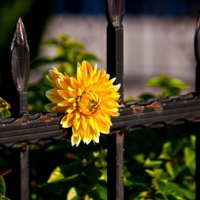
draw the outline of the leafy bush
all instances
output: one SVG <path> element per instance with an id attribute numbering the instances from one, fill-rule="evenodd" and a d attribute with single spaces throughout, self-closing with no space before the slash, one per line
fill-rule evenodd
<path id="1" fill-rule="evenodd" d="M 185 134 L 185 126 L 177 127 L 168 126 L 164 129 L 158 130 L 146 129 L 142 131 L 137 131 L 133 133 L 128 133 L 125 138 L 125 189 L 126 199 L 137 199 L 141 200 L 152 199 L 159 199 L 168 200 L 174 199 L 178 200 L 180 199 L 189 200 L 195 199 L 195 135 Z"/>
<path id="2" fill-rule="evenodd" d="M 0 119 L 2 119 L 9 118 L 11 115 L 10 110 L 9 112 L 10 106 L 10 104 L 4 100 L 4 99 L 0 97 Z M 0 172 L 1 173 L 0 180 L 0 199 L 5 200 L 10 200 L 5 196 L 6 192 L 6 185 L 3 177 L 4 173 L 2 172 Z M 6 166 L 6 164 L 4 160 L 0 157 L 0 166 L 2 167 Z"/>
<path id="3" fill-rule="evenodd" d="M 125 189 L 126 199 L 143 200 L 148 200 L 152 199 L 159 200 L 191 200 L 195 199 L 195 137 L 194 133 L 189 133 L 186 125 L 176 126 L 169 126 L 159 129 L 145 129 L 138 131 L 131 132 L 126 134 L 125 141 Z M 185 89 L 189 87 L 186 83 L 179 79 L 170 77 L 163 74 L 159 76 L 153 77 L 147 81 L 147 86 L 156 87 L 160 90 L 160 93 L 156 96 L 150 93 L 144 93 L 140 95 L 140 99 L 145 99 L 157 97 L 163 98 L 167 96 L 178 95 Z"/>

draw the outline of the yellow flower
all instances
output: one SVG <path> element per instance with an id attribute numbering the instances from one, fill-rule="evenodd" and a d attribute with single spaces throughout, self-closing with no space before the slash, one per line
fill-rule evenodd
<path id="1" fill-rule="evenodd" d="M 91 64 L 86 61 L 83 61 L 82 64 L 78 64 L 76 77 L 69 76 L 65 74 L 60 73 L 55 67 L 50 72 L 50 77 L 49 79 L 52 85 L 53 89 L 48 90 L 46 94 L 51 103 L 46 106 L 48 110 L 66 113 L 61 120 L 61 124 L 63 128 L 67 128 L 72 127 L 72 134 L 71 141 L 72 145 L 78 146 L 81 140 L 88 145 L 92 141 L 98 143 L 99 139 L 100 133 L 104 133 L 108 134 L 110 130 L 110 126 L 112 125 L 110 117 L 119 116 L 118 110 L 119 106 L 118 102 L 120 94 L 117 92 L 120 86 L 121 85 L 113 85 L 115 78 L 109 80 L 109 76 L 104 69 L 98 70 L 96 64 L 94 69 Z"/>

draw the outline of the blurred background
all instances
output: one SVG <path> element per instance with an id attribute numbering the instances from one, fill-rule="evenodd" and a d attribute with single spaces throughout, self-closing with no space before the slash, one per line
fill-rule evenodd
<path id="1" fill-rule="evenodd" d="M 194 89 L 194 80 L 195 64 L 193 43 L 196 20 L 200 6 L 200 2 L 196 0 L 165 0 L 161 1 L 157 0 L 126 0 L 126 14 L 124 20 L 124 57 L 125 83 L 125 97 L 131 96 L 135 96 L 144 91 L 151 90 L 151 88 L 146 88 L 145 83 L 150 77 L 164 73 L 174 77 L 180 78 L 189 83 L 191 91 Z M 41 0 L 8 0 L 0 2 L 0 52 L 1 74 L 5 74 L 6 73 L 4 68 L 8 69 L 10 65 L 10 46 L 18 17 L 22 16 L 28 36 L 28 41 L 30 46 L 32 59 L 39 55 L 51 56 L 55 52 L 50 48 L 40 48 L 38 44 L 46 38 L 57 37 L 61 34 L 66 34 L 71 38 L 78 40 L 85 45 L 87 50 L 97 55 L 100 59 L 100 66 L 106 67 L 106 30 L 107 22 L 105 17 L 104 4 L 103 0 Z M 31 75 L 30 82 L 37 81 L 37 74 L 41 72 L 36 70 Z"/>
<path id="2" fill-rule="evenodd" d="M 35 60 L 40 56 L 40 63 L 46 64 L 45 69 L 50 68 L 56 59 L 68 59 L 68 64 L 77 63 L 76 56 L 88 57 L 93 61 L 98 62 L 98 66 L 106 66 L 106 30 L 107 22 L 104 7 L 104 0 L 0 0 L 0 88 L 1 94 L 14 108 L 16 103 L 14 93 L 16 89 L 12 87 L 11 66 L 11 56 L 10 47 L 18 18 L 22 17 L 27 33 L 31 56 L 31 69 L 30 84 L 34 84 L 29 89 L 29 106 L 34 108 L 33 112 L 41 112 L 47 100 L 45 93 L 49 87 L 45 75 L 41 78 L 44 68 L 36 66 Z M 124 18 L 124 79 L 125 97 L 135 97 L 144 92 L 160 92 L 144 84 L 153 76 L 158 76 L 162 74 L 181 79 L 189 84 L 190 88 L 183 92 L 193 91 L 195 74 L 194 37 L 196 21 L 200 6 L 200 1 L 194 0 L 126 0 L 126 14 Z M 164 197 L 158 199 L 184 199 L 193 200 L 195 193 L 195 139 L 194 135 L 187 134 L 188 128 L 182 125 L 178 127 L 164 127 L 156 131 L 147 129 L 126 135 L 124 147 L 125 195 L 128 200 L 133 199 L 143 193 L 150 195 L 150 199 L 156 199 L 151 197 L 161 193 Z M 70 140 L 58 143 L 39 149 L 30 147 L 30 170 L 31 200 L 73 199 L 68 196 L 77 192 L 76 196 L 85 197 L 79 199 L 106 199 L 106 138 L 102 136 L 99 145 L 91 144 L 87 146 L 82 144 L 77 148 L 71 147 Z M 186 85 L 176 79 L 167 84 L 172 79 L 161 76 L 161 82 L 165 79 L 166 90 L 179 94 Z M 7 196 L 14 200 L 18 184 L 13 187 L 13 180 L 12 174 L 5 176 Z M 16 157 L 1 153 L 4 159 L 0 159 L 0 166 L 16 166 Z M 45 48 L 40 43 L 49 38 L 58 38 L 47 41 Z M 100 60 L 90 54 L 86 54 L 86 51 L 95 54 Z M 69 36 L 60 37 L 61 33 Z M 86 45 L 84 50 L 80 43 Z M 71 42 L 69 38 L 79 42 Z M 54 48 L 57 47 L 57 55 Z M 155 190 L 160 183 L 159 189 Z M 155 177 L 151 177 L 154 172 Z M 137 190 L 135 194 L 135 185 Z M 173 195 L 171 191 L 175 191 Z"/>

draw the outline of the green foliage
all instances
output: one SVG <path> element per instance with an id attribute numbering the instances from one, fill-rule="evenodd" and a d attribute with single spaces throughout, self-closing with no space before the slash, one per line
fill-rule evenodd
<path id="1" fill-rule="evenodd" d="M 156 132 L 151 130 L 147 130 L 144 132 L 139 131 L 136 136 L 132 133 L 128 134 L 125 142 L 127 149 L 131 142 L 132 141 L 139 142 L 147 136 L 149 141 L 145 141 L 139 145 L 132 145 L 134 149 L 132 149 L 134 155 L 129 158 L 131 149 L 124 152 L 126 157 L 125 161 L 127 167 L 125 171 L 126 180 L 125 183 L 127 199 L 155 199 L 172 200 L 170 199 L 179 200 L 191 200 L 195 199 L 195 136 L 183 134 L 184 127 L 168 127 L 167 130 L 160 132 Z M 151 146 L 156 142 L 160 143 L 156 146 Z M 150 152 L 146 152 L 148 148 Z M 130 163 L 134 163 L 133 167 Z M 127 172 L 129 176 L 126 176 Z"/>
<path id="2" fill-rule="evenodd" d="M 73 76 L 76 74 L 77 64 L 79 62 L 86 60 L 90 62 L 99 61 L 99 59 L 94 54 L 87 52 L 83 44 L 75 40 L 70 39 L 67 35 L 61 35 L 57 38 L 48 39 L 42 42 L 42 47 L 46 47 L 47 48 L 53 47 L 55 51 L 55 56 L 51 57 L 39 57 L 33 60 L 31 64 L 31 68 L 33 69 L 37 68 L 41 68 L 41 72 L 46 65 L 50 67 L 57 67 L 59 71 L 64 72 L 68 74 Z M 45 71 L 39 81 L 35 83 L 29 85 L 29 109 L 30 113 L 34 113 L 44 111 L 44 105 L 48 103 L 49 102 L 46 97 L 45 93 L 50 87 L 49 82 L 46 78 L 49 72 Z"/>
<path id="3" fill-rule="evenodd" d="M 189 87 L 187 83 L 181 80 L 176 78 L 172 78 L 164 74 L 159 75 L 161 76 L 156 76 L 149 79 L 146 84 L 147 86 L 156 87 L 160 89 L 161 93 L 159 96 L 163 97 L 170 96 L 179 95 L 183 89 L 188 89 L 188 87 Z"/>
<path id="4" fill-rule="evenodd" d="M 0 199 L 3 200 L 11 200 L 9 198 L 5 196 L 6 191 L 6 187 L 4 179 L 1 175 L 0 177 Z"/>
<path id="5" fill-rule="evenodd" d="M 32 168 L 33 182 L 36 183 L 34 187 L 32 187 L 32 199 L 45 199 L 52 200 L 56 199 L 61 200 L 65 199 L 68 200 L 79 200 L 86 199 L 105 200 L 107 199 L 106 180 L 106 155 L 105 142 L 101 141 L 101 145 L 94 146 L 94 144 L 87 145 L 81 144 L 79 148 L 71 147 L 70 141 L 65 142 L 59 142 L 54 145 L 50 146 L 46 149 L 38 156 L 38 151 L 32 152 L 31 164 Z M 42 162 L 43 168 L 37 164 Z"/>
<path id="6" fill-rule="evenodd" d="M 0 119 L 7 118 L 11 116 L 11 114 L 9 110 L 10 108 L 10 104 L 4 100 L 4 99 L 0 97 Z"/>
<path id="7" fill-rule="evenodd" d="M 10 108 L 10 104 L 7 102 L 1 97 L 0 98 L 0 119 L 2 119 L 7 118 L 11 116 L 11 114 L 9 110 Z M 6 188 L 5 182 L 3 176 L 0 176 L 0 199 L 4 200 L 8 200 L 8 199 L 6 196 L 5 198 Z M 0 157 L 0 166 L 1 166 L 5 165 L 5 161 Z"/>
<path id="8" fill-rule="evenodd" d="M 94 54 L 87 52 L 83 44 L 78 41 L 70 39 L 67 35 L 61 34 L 58 38 L 46 39 L 46 40 L 42 42 L 42 47 L 54 47 L 55 51 L 55 56 L 51 57 L 40 57 L 33 60 L 31 67 L 34 68 L 40 67 L 40 66 L 48 64 L 58 64 L 62 66 L 64 64 L 66 65 L 69 71 L 68 72 L 69 74 L 74 75 L 76 74 L 76 68 L 77 62 L 80 62 L 84 60 L 92 61 L 96 61 L 99 59 Z"/>
<path id="9" fill-rule="evenodd" d="M 126 199 L 141 200 L 148 200 L 152 199 L 159 200 L 191 200 L 195 199 L 195 136 L 192 134 L 187 134 L 187 128 L 183 125 L 181 126 L 167 126 L 162 129 L 147 129 L 140 131 L 136 131 L 134 133 L 128 133 L 125 138 L 125 189 Z M 153 77 L 147 81 L 147 86 L 156 87 L 161 91 L 158 97 L 163 97 L 175 95 L 180 95 L 183 89 L 188 89 L 188 84 L 179 79 L 173 78 L 166 75 L 162 75 L 155 77 Z M 147 99 L 157 97 L 153 94 L 147 93 L 140 94 L 140 99 Z M 130 164 L 134 162 L 134 166 Z"/>
<path id="10" fill-rule="evenodd" d="M 4 180 L 2 176 L 0 176 L 0 194 L 5 195 L 6 188 Z"/>

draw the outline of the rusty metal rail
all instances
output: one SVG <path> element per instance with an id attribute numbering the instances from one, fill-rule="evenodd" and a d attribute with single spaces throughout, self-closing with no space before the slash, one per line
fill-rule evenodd
<path id="1" fill-rule="evenodd" d="M 126 107 L 120 109 L 120 116 L 112 119 L 111 133 L 115 133 L 119 131 L 123 131 L 144 128 L 150 128 L 161 127 L 167 124 L 175 125 L 184 123 L 188 122 L 195 123 L 200 122 L 200 96 L 193 93 L 188 94 L 176 97 L 171 97 L 163 99 L 152 99 L 145 101 L 126 102 Z M 70 129 L 62 129 L 60 125 L 60 121 L 63 115 L 55 113 L 36 113 L 38 114 L 28 116 L 26 121 L 22 118 L 16 118 L 4 119 L 0 120 L 0 145 L 11 146 L 16 147 L 17 143 L 20 148 L 20 144 L 27 143 L 40 143 L 50 139 L 55 140 L 63 138 L 68 134 L 70 134 Z"/>

